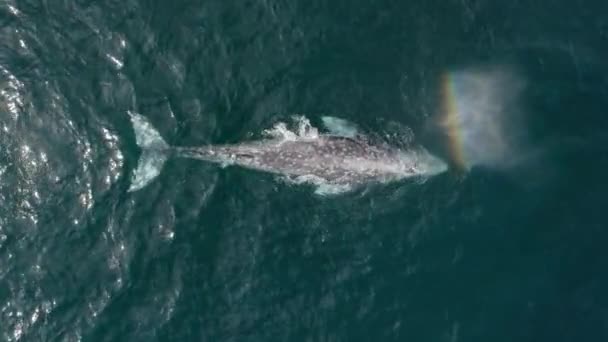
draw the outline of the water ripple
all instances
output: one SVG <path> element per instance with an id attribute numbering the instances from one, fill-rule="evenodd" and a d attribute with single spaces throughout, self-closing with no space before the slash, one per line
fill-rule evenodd
<path id="1" fill-rule="evenodd" d="M 36 55 L 34 51 L 43 52 L 60 42 L 53 39 L 53 29 L 45 30 L 26 20 L 32 15 L 29 7 L 25 12 L 10 4 L 7 10 L 19 19 L 12 26 L 0 30 L 2 36 L 9 37 L 0 48 L 0 119 L 2 134 L 0 138 L 0 199 L 4 204 L 0 209 L 0 284 L 0 319 L 3 323 L 0 328 L 0 339 L 9 341 L 57 339 L 67 341 L 77 341 L 96 325 L 100 315 L 129 281 L 130 263 L 134 255 L 130 244 L 115 221 L 121 214 L 117 211 L 113 220 L 106 220 L 107 209 L 113 207 L 112 192 L 123 175 L 124 159 L 121 139 L 113 121 L 95 111 L 95 102 L 88 102 L 86 89 L 74 99 L 74 87 L 79 81 L 67 73 L 68 80 L 55 77 L 57 68 L 48 55 Z M 99 35 L 99 56 L 109 56 L 109 70 L 120 71 L 127 40 L 118 33 Z M 64 307 L 68 303 L 82 303 L 72 306 L 62 320 L 50 319 L 57 307 Z M 117 101 L 132 104 L 132 90 L 120 86 Z M 91 288 L 82 286 L 93 271 L 103 280 Z M 114 73 L 105 79 L 113 85 L 126 81 L 124 77 Z M 69 45 L 62 45 L 59 50 L 70 51 Z M 94 22 L 90 22 L 90 29 L 96 31 Z M 93 55 L 84 58 L 97 58 Z"/>

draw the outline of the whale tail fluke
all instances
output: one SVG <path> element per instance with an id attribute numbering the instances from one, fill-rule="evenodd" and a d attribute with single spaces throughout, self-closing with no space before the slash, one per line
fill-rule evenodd
<path id="1" fill-rule="evenodd" d="M 132 111 L 128 111 L 133 127 L 137 144 L 142 151 L 136 167 L 131 178 L 131 184 L 128 190 L 130 192 L 138 190 L 144 187 L 159 175 L 167 158 L 170 147 L 164 140 L 157 130 L 149 123 L 145 117 Z"/>

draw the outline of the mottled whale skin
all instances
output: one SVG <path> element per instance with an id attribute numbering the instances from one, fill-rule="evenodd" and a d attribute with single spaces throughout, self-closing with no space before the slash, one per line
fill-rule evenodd
<path id="1" fill-rule="evenodd" d="M 292 141 L 268 141 L 245 144 L 222 146 L 211 146 L 200 148 L 176 148 L 175 152 L 178 156 L 194 158 L 229 165 L 236 165 L 251 169 L 294 177 L 303 176 L 314 176 L 333 184 L 352 185 L 369 182 L 374 180 L 383 181 L 417 175 L 424 171 L 423 167 L 429 168 L 428 162 L 438 163 L 435 167 L 443 168 L 444 164 L 440 160 L 433 161 L 427 156 L 426 165 L 421 163 L 422 152 L 418 150 L 418 155 L 414 156 L 414 152 L 410 151 L 409 155 L 397 150 L 370 145 L 362 139 L 327 135 L 322 135 L 314 139 L 303 139 Z"/>
<path id="2" fill-rule="evenodd" d="M 291 178 L 308 177 L 331 185 L 350 187 L 371 182 L 383 182 L 416 176 L 431 176 L 445 171 L 448 165 L 422 148 L 402 150 L 388 146 L 371 145 L 363 135 L 343 136 L 331 134 L 319 134 L 312 137 L 299 136 L 292 139 L 270 139 L 231 145 L 214 145 L 199 147 L 171 147 L 165 144 L 161 137 L 140 114 L 130 113 L 134 126 L 138 144 L 142 149 L 157 152 L 141 159 L 130 190 L 136 190 L 144 186 L 159 173 L 164 160 L 158 160 L 161 156 L 165 158 L 170 156 L 198 159 L 223 165 L 236 165 L 246 168 L 286 176 Z"/>

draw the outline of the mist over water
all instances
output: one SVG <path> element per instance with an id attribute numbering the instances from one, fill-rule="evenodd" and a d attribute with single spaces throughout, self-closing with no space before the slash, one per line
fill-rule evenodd
<path id="1" fill-rule="evenodd" d="M 521 155 L 526 153 L 524 143 L 526 128 L 524 119 L 525 115 L 520 96 L 525 87 L 525 82 L 513 70 L 503 67 L 494 66 L 476 69 L 451 71 L 444 76 L 444 111 L 441 125 L 450 141 L 452 156 L 461 167 L 468 169 L 476 165 L 488 166 L 497 168 L 512 166 L 521 160 Z"/>

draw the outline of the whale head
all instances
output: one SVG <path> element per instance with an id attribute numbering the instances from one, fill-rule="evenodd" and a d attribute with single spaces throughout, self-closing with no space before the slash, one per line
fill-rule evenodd
<path id="1" fill-rule="evenodd" d="M 415 168 L 418 174 L 429 176 L 437 175 L 444 172 L 448 170 L 448 165 L 445 161 L 438 157 L 432 154 L 425 149 L 421 149 L 416 152 L 415 161 Z"/>

